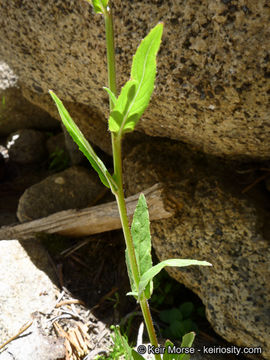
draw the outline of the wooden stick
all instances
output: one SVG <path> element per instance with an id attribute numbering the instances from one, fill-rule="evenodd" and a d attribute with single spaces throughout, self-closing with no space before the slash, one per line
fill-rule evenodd
<path id="1" fill-rule="evenodd" d="M 7 226 L 0 228 L 0 240 L 5 240 L 14 239 L 25 240 L 33 238 L 35 234 L 44 232 L 47 233 L 53 233 L 75 237 L 80 237 L 122 228 L 121 225 L 116 202 L 111 202 L 79 210 L 74 209 L 58 212 L 47 217 L 16 225 Z M 173 210 L 165 209 L 163 198 L 163 189 L 161 184 L 157 184 L 143 191 L 147 201 L 151 220 L 155 220 L 167 218 L 173 215 Z M 137 194 L 126 199 L 127 211 L 130 220 L 133 214 L 140 194 Z"/>

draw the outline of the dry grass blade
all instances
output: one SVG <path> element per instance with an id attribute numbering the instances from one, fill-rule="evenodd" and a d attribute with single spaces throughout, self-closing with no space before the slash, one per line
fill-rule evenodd
<path id="1" fill-rule="evenodd" d="M 66 333 L 63 329 L 56 321 L 53 325 L 54 325 L 55 330 L 59 336 L 65 338 L 66 359 L 71 360 L 81 360 L 85 356 L 86 356 L 91 349 L 91 345 L 89 341 L 90 337 L 88 333 L 88 326 L 80 322 L 76 322 L 76 327 L 68 330 Z"/>
<path id="2" fill-rule="evenodd" d="M 32 325 L 33 321 L 34 320 L 31 320 L 28 322 L 24 325 L 23 325 L 16 335 L 15 335 L 10 338 L 4 343 L 1 345 L 0 346 L 0 350 L 2 349 L 8 344 L 12 341 L 16 339 L 18 337 L 24 332 Z"/>

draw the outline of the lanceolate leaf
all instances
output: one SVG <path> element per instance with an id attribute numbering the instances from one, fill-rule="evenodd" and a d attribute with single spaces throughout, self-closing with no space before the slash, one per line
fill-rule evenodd
<path id="1" fill-rule="evenodd" d="M 138 201 L 134 214 L 131 228 L 131 232 L 134 245 L 136 258 L 139 270 L 139 274 L 140 278 L 152 267 L 151 246 L 151 241 L 150 226 L 149 215 L 146 201 L 145 196 L 141 194 Z M 152 281 L 150 280 L 144 289 L 147 300 L 150 298 L 152 293 L 153 287 Z"/>
<path id="2" fill-rule="evenodd" d="M 131 232 L 133 241 L 136 259 L 138 267 L 140 279 L 144 272 L 145 272 L 152 267 L 151 246 L 150 224 L 148 210 L 146 200 L 143 194 L 141 194 L 138 201 L 134 214 L 131 228 Z M 126 254 L 126 263 L 132 291 L 126 294 L 134 296 L 137 300 L 138 293 L 132 273 L 129 259 L 126 248 L 125 256 Z M 148 300 L 150 298 L 153 290 L 153 284 L 151 280 L 147 286 L 145 290 L 145 294 Z"/>
<path id="3" fill-rule="evenodd" d="M 156 56 L 160 45 L 163 28 L 163 24 L 159 22 L 142 41 L 137 50 L 133 58 L 131 73 L 131 80 L 128 81 L 122 90 L 120 95 L 117 100 L 114 110 L 122 114 L 122 118 L 119 117 L 115 118 L 112 113 L 109 118 L 109 127 L 110 131 L 117 133 L 120 138 L 125 131 L 133 131 L 136 125 L 149 103 L 154 87 L 156 72 Z M 127 85 L 130 90 L 130 85 L 127 83 L 137 81 L 136 90 L 132 97 L 127 101 L 124 95 L 128 94 L 127 89 L 124 89 Z M 127 103 L 129 107 L 125 107 Z"/>
<path id="4" fill-rule="evenodd" d="M 80 149 L 90 162 L 93 167 L 97 172 L 103 184 L 109 188 L 115 189 L 116 185 L 112 177 L 106 168 L 104 164 L 98 157 L 91 146 L 85 138 L 78 127 L 72 119 L 60 99 L 51 91 L 49 92 L 56 104 L 61 118 L 63 123 L 75 142 L 76 142 Z"/>
<path id="5" fill-rule="evenodd" d="M 141 43 L 134 56 L 132 64 L 131 74 L 131 78 L 137 80 L 139 84 L 137 90 L 136 97 L 135 97 L 133 106 L 130 110 L 129 118 L 133 113 L 138 113 L 140 118 L 148 105 L 154 88 L 154 84 L 156 75 L 156 56 L 160 46 L 163 29 L 163 23 L 159 23 L 159 24 L 155 26 Z"/>
<path id="6" fill-rule="evenodd" d="M 164 261 L 163 261 L 156 265 L 152 267 L 146 272 L 144 273 L 140 279 L 139 288 L 139 292 L 138 297 L 140 298 L 141 295 L 144 290 L 148 284 L 163 268 L 167 266 L 174 267 L 183 267 L 193 265 L 211 266 L 213 265 L 205 261 L 192 260 L 188 259 L 169 259 Z"/>

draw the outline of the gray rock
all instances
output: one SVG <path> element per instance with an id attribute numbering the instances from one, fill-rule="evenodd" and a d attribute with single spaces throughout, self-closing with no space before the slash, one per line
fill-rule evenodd
<path id="1" fill-rule="evenodd" d="M 54 152 L 61 151 L 66 151 L 65 144 L 65 138 L 63 132 L 60 133 L 56 135 L 53 135 L 48 138 L 46 142 L 46 147 L 49 154 L 56 153 Z"/>
<path id="2" fill-rule="evenodd" d="M 4 225 L 10 225 L 18 222 L 16 214 L 19 198 L 23 193 L 26 189 L 34 184 L 39 182 L 45 178 L 49 173 L 47 169 L 38 165 L 22 165 L 12 164 L 6 161 L 6 177 L 1 181 L 0 190 L 0 227 Z"/>
<path id="3" fill-rule="evenodd" d="M 32 242 L 23 246 L 16 240 L 0 241 L 0 250 L 1 254 L 0 261 L 0 343 L 2 344 L 11 337 L 18 333 L 21 327 L 32 319 L 31 314 L 37 311 L 45 313 L 51 311 L 55 304 L 56 299 L 60 292 L 54 284 L 57 280 L 50 264 L 48 254 L 38 241 Z"/>
<path id="4" fill-rule="evenodd" d="M 64 131 L 54 136 L 49 137 L 49 138 L 46 144 L 47 145 L 47 149 L 50 155 L 51 154 L 56 153 L 60 151 L 68 157 L 71 161 L 72 165 L 76 165 L 80 164 L 85 157 L 84 157 L 83 153 L 79 150 L 78 145 L 74 142 L 72 138 L 62 123 L 62 130 Z"/>
<path id="5" fill-rule="evenodd" d="M 6 89 L 11 87 L 12 88 L 17 86 L 18 77 L 16 75 L 12 70 L 5 62 L 1 61 L 0 62 L 0 91 L 2 91 Z"/>
<path id="6" fill-rule="evenodd" d="M 238 346 L 261 347 L 265 358 L 270 359 L 270 321 L 270 289 L 268 280 L 270 276 L 269 262 L 270 258 L 269 239 L 265 228 L 270 225 L 267 221 L 266 203 L 270 199 L 261 200 L 260 195 L 255 200 L 250 196 L 241 194 L 241 189 L 234 173 L 226 164 L 219 164 L 217 159 L 211 158 L 207 159 L 198 154 L 194 156 L 190 151 L 182 146 L 158 141 L 150 143 L 138 145 L 124 161 L 127 195 L 135 193 L 159 181 L 167 183 L 167 205 L 175 207 L 175 215 L 171 218 L 151 223 L 153 247 L 159 259 L 164 260 L 168 258 L 187 258 L 210 261 L 214 267 L 192 267 L 184 269 L 168 268 L 168 272 L 177 280 L 195 292 L 205 304 L 207 317 L 215 331 L 228 341 Z"/>
<path id="7" fill-rule="evenodd" d="M 227 1 L 200 2 L 193 0 L 187 2 L 148 1 L 150 2 L 114 0 L 118 74 L 119 84 L 123 84 L 129 75 L 132 56 L 140 41 L 154 25 L 163 20 L 165 24 L 163 43 L 158 58 L 158 76 L 154 95 L 151 104 L 138 128 L 150 135 L 167 137 L 189 143 L 207 153 L 223 156 L 269 158 L 270 143 L 269 114 L 269 18 L 267 0 L 250 1 L 238 3 Z M 93 140 L 98 145 L 103 143 L 103 150 L 108 144 L 109 137 L 106 131 L 106 122 L 102 128 L 100 120 L 105 120 L 108 114 L 108 97 L 102 88 L 107 82 L 104 31 L 104 24 L 101 17 L 94 15 L 90 5 L 84 1 L 58 1 L 50 0 L 44 4 L 34 1 L 28 1 L 18 6 L 16 2 L 0 2 L 0 20 L 2 25 L 0 31 L 0 54 L 14 68 L 31 99 L 31 91 L 37 95 L 33 103 L 42 105 L 45 101 L 51 114 L 55 113 L 54 106 L 47 95 L 48 89 L 52 89 L 69 105 L 79 125 L 90 139 L 94 133 L 91 128 L 99 127 L 103 129 L 98 138 Z M 80 105 L 87 107 L 99 120 L 87 122 L 87 116 L 81 114 Z"/>
<path id="8" fill-rule="evenodd" d="M 82 161 L 84 159 L 84 155 L 83 154 L 79 149 L 77 144 L 75 143 L 63 124 L 62 123 L 62 128 L 64 133 L 65 143 L 65 145 L 72 163 L 74 165 L 79 165 Z"/>
<path id="9" fill-rule="evenodd" d="M 6 241 L 4 240 L 0 242 L 0 250 L 1 254 L 0 261 L 0 343 L 3 343 L 18 333 L 21 328 L 27 323 L 33 321 L 32 325 L 20 336 L 7 345 L 0 353 L 0 360 L 30 360 L 34 359 L 45 360 L 53 360 L 62 359 L 65 353 L 65 349 L 62 340 L 55 337 L 42 334 L 45 328 L 41 323 L 39 314 L 50 313 L 54 307 L 60 292 L 55 284 L 57 281 L 55 274 L 52 269 L 48 254 L 44 249 L 40 242 L 36 241 L 22 245 L 16 240 L 12 240 Z"/>
<path id="10" fill-rule="evenodd" d="M 36 184 L 27 189 L 21 197 L 18 204 L 17 217 L 21 222 L 35 219 L 47 216 L 58 211 L 76 208 L 81 208 L 89 206 L 95 203 L 96 200 L 104 189 L 98 177 L 94 171 L 89 171 L 81 167 L 73 166 L 73 167 L 48 177 L 39 183 Z"/>
<path id="11" fill-rule="evenodd" d="M 7 140 L 7 147 L 10 160 L 22 164 L 28 164 L 40 162 L 46 157 L 46 149 L 45 144 L 46 136 L 41 132 L 36 130 L 30 129 L 20 129 L 10 135 Z"/>
<path id="12" fill-rule="evenodd" d="M 59 125 L 57 121 L 39 108 L 28 101 L 22 96 L 21 91 L 17 84 L 17 77 L 5 62 L 0 61 L 0 136 L 6 136 L 19 129 L 25 128 L 44 129 L 56 129 Z"/>
<path id="13" fill-rule="evenodd" d="M 28 330 L 20 337 L 11 342 L 1 354 L 0 352 L 0 360 L 31 360 L 35 359 L 42 360 L 61 360 L 65 358 L 65 353 L 64 340 L 57 338 L 54 336 L 43 336 L 38 327 L 35 321 Z"/>
<path id="14" fill-rule="evenodd" d="M 64 134 L 63 132 L 56 135 L 49 137 L 46 143 L 46 147 L 49 154 L 49 168 L 50 170 L 59 171 L 66 169 L 70 164 L 70 156 L 66 147 Z"/>

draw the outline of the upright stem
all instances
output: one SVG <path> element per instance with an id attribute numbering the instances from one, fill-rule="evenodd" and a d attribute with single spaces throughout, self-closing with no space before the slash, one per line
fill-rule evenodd
<path id="1" fill-rule="evenodd" d="M 111 91 L 116 95 L 117 95 L 116 73 L 115 58 L 114 32 L 113 21 L 112 10 L 111 5 L 111 1 L 109 0 L 107 7 L 104 14 L 105 22 L 106 38 L 107 58 L 108 80 L 108 85 Z M 110 110 L 112 110 L 112 104 L 110 99 Z"/>
<path id="2" fill-rule="evenodd" d="M 121 140 L 115 137 L 114 155 L 115 165 L 115 176 L 117 180 L 118 190 L 116 194 L 115 194 L 118 206 L 122 227 L 126 244 L 132 275 L 138 292 L 139 288 L 139 272 L 132 238 L 128 220 L 126 206 L 124 197 L 122 175 Z M 143 292 L 142 298 L 139 302 L 141 307 L 148 333 L 151 344 L 157 347 L 158 343 L 154 328 L 150 311 L 147 300 Z M 159 354 L 155 355 L 155 360 L 161 360 L 161 356 Z"/>
<path id="3" fill-rule="evenodd" d="M 115 59 L 115 54 L 114 31 L 112 9 L 111 1 L 109 0 L 107 7 L 104 12 L 105 24 L 106 38 L 107 60 L 108 82 L 108 86 L 111 91 L 117 96 L 116 70 Z M 115 136 L 113 132 L 111 132 L 111 138 L 113 155 L 117 150 L 115 149 L 116 145 Z M 114 167 L 114 171 L 116 171 L 115 156 L 113 156 Z M 113 108 L 113 104 L 110 98 L 110 112 Z M 116 174 L 115 178 L 118 179 Z"/>
<path id="4" fill-rule="evenodd" d="M 139 271 L 132 238 L 128 220 L 123 188 L 122 167 L 121 140 L 111 132 L 114 164 L 114 177 L 118 186 L 118 190 L 115 194 L 118 206 L 121 222 L 128 254 L 132 275 L 138 292 L 139 289 Z M 109 0 L 107 8 L 104 13 L 106 34 L 107 57 L 108 77 L 108 84 L 111 91 L 117 96 L 116 74 L 115 65 L 115 55 L 114 36 L 113 21 L 111 5 L 111 1 Z M 150 340 L 151 344 L 157 347 L 158 343 L 155 332 L 147 300 L 144 293 L 143 295 L 140 304 Z M 159 354 L 155 355 L 155 360 L 161 360 L 161 356 Z M 110 110 L 112 110 L 113 105 L 110 99 Z"/>
<path id="5" fill-rule="evenodd" d="M 131 270 L 135 283 L 137 290 L 139 286 L 139 273 L 138 266 L 136 258 L 131 234 L 127 214 L 123 188 L 122 168 L 121 145 L 121 141 L 116 136 L 114 139 L 114 151 L 113 153 L 115 165 L 114 172 L 116 180 L 117 180 L 118 190 L 115 194 L 118 206 L 122 227 L 126 244 L 128 256 L 130 261 Z"/>

